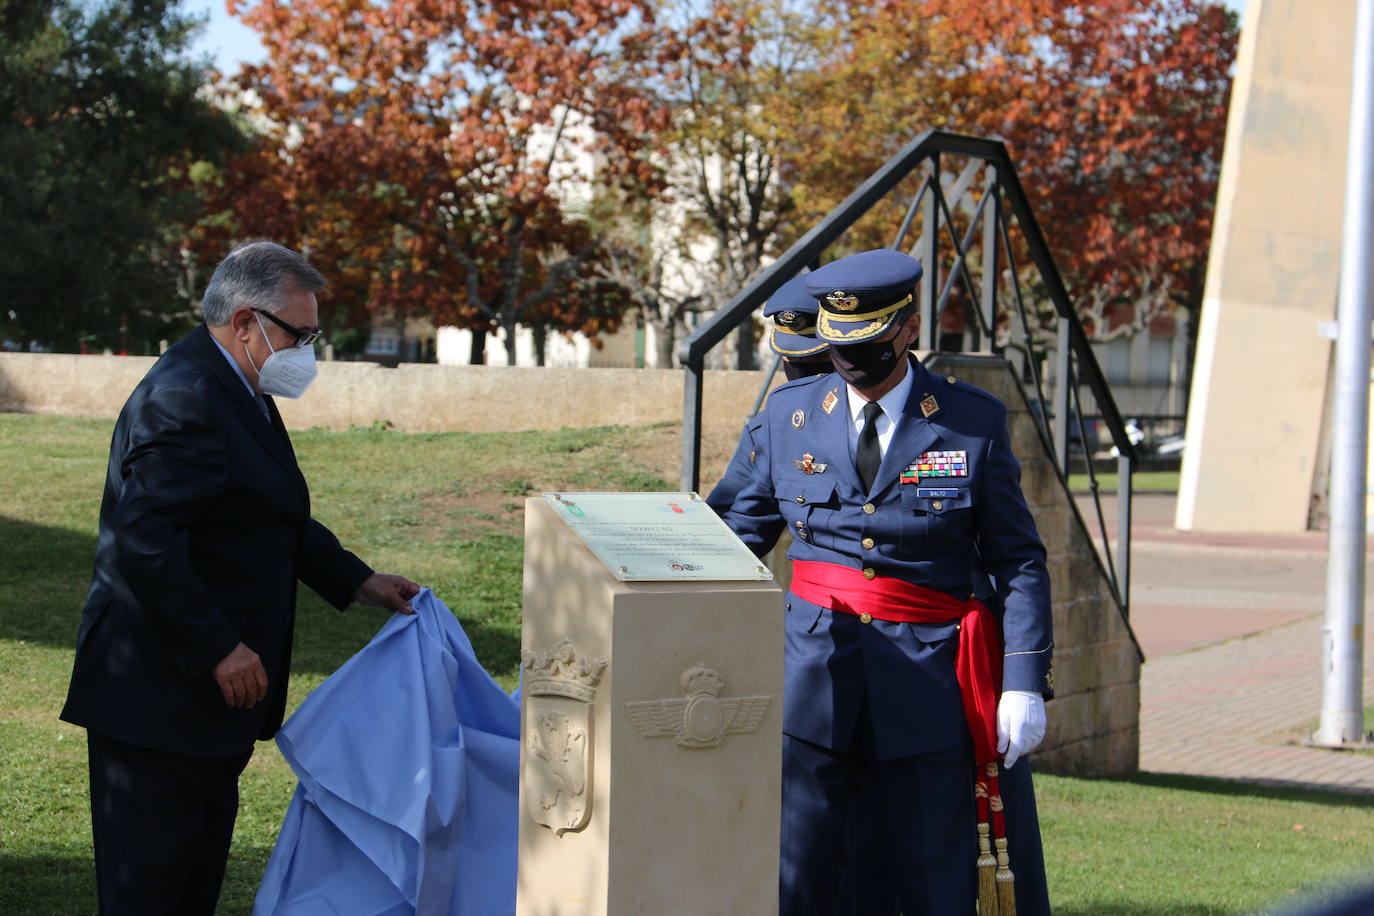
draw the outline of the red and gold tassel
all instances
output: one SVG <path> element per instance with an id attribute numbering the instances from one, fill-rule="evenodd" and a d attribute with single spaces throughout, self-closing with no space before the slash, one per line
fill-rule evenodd
<path id="1" fill-rule="evenodd" d="M 998 765 L 995 760 L 987 762 L 981 769 L 975 782 L 975 796 L 977 805 L 979 854 L 976 861 L 978 877 L 978 916 L 1016 916 L 1014 875 L 1010 867 L 1009 853 L 1002 799 L 1000 793 Z"/>
<path id="2" fill-rule="evenodd" d="M 981 772 L 975 782 L 975 795 L 977 810 L 977 826 L 979 853 L 976 862 L 978 881 L 978 916 L 1000 916 L 996 879 L 997 861 L 992 851 L 991 838 L 991 785 L 985 774 Z"/>
<path id="3" fill-rule="evenodd" d="M 978 911 L 981 916 L 999 916 L 998 888 L 996 880 L 997 860 L 992 854 L 989 835 L 989 825 L 986 821 L 977 824 L 979 848 L 979 855 L 977 859 L 978 885 Z"/>

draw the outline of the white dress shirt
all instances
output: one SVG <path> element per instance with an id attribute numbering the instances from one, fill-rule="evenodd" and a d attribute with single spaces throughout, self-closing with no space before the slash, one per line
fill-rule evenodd
<path id="1" fill-rule="evenodd" d="M 882 408 L 882 414 L 877 419 L 877 431 L 881 453 L 885 456 L 895 431 L 896 424 L 900 420 L 914 384 L 913 372 L 908 364 L 904 376 L 895 387 L 876 402 Z M 856 458 L 859 435 L 864 427 L 863 406 L 868 403 L 851 386 L 846 385 L 851 423 L 849 429 L 849 450 L 851 458 Z"/>
<path id="2" fill-rule="evenodd" d="M 263 398 L 254 388 L 239 365 L 226 348 L 221 345 L 218 340 L 211 336 L 211 340 L 219 350 L 234 372 L 246 387 L 251 397 L 270 424 L 270 413 Z"/>

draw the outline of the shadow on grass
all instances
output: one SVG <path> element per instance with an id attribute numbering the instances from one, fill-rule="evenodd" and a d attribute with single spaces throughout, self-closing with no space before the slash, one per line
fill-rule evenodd
<path id="1" fill-rule="evenodd" d="M 236 843 L 228 860 L 224 882 L 216 912 L 218 916 L 231 916 L 236 913 L 246 916 L 251 913 L 254 900 L 272 850 L 270 846 L 247 846 L 241 843 Z"/>
<path id="2" fill-rule="evenodd" d="M 82 606 L 89 586 L 96 543 L 95 535 L 54 526 L 44 526 L 0 515 L 0 638 L 11 639 L 69 648 L 74 646 Z"/>
<path id="3" fill-rule="evenodd" d="M 67 914 L 89 914 L 97 911 L 94 868 L 88 850 L 85 856 L 50 854 L 16 856 L 0 853 L 0 916 L 33 916 L 38 913 L 60 916 Z"/>
<path id="4" fill-rule="evenodd" d="M 1166 906 L 1105 902 L 1065 906 L 1056 904 L 1053 908 L 1054 916 L 1233 916 L 1233 909 L 1202 904 L 1193 904 Z"/>
<path id="5" fill-rule="evenodd" d="M 292 662 L 292 673 L 330 675 L 369 642 L 387 621 L 387 613 L 379 609 L 354 605 L 340 613 L 302 586 L 298 590 L 298 606 Z M 518 666 L 520 654 L 519 617 L 515 621 L 514 628 L 475 620 L 459 612 L 460 623 L 482 665 L 495 675 L 514 673 Z"/>
<path id="6" fill-rule="evenodd" d="M 1365 792 L 1345 791 L 1314 783 L 1279 783 L 1274 781 L 1254 782 L 1232 779 L 1148 772 L 1142 772 L 1129 776 L 1071 777 L 1094 782 L 1135 785 L 1145 787 L 1218 795 L 1300 802 L 1349 808 L 1353 807 L 1374 808 L 1374 795 Z"/>
<path id="7" fill-rule="evenodd" d="M 0 515 L 0 638 L 72 650 L 90 582 L 97 537 L 60 527 L 40 525 Z M 467 585 L 483 579 L 482 616 L 469 617 L 466 607 L 454 607 L 479 659 L 492 672 L 514 672 L 519 658 L 520 538 L 507 538 L 505 563 L 492 563 L 486 554 L 465 577 Z M 304 586 L 299 587 L 293 671 L 329 675 L 369 641 L 388 617 L 381 609 L 353 605 L 341 613 L 329 605 Z M 487 621 L 486 608 L 499 605 L 510 605 Z M 455 584 L 445 591 L 461 596 L 465 590 Z"/>

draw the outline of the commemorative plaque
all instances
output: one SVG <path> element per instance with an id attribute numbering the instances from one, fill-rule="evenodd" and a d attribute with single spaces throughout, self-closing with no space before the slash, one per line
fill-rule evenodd
<path id="1" fill-rule="evenodd" d="M 771 571 L 757 558 L 695 492 L 610 493 L 592 492 L 588 493 L 548 493 L 543 496 L 561 518 L 619 581 L 674 581 L 679 580 L 760 581 L 773 579 Z"/>

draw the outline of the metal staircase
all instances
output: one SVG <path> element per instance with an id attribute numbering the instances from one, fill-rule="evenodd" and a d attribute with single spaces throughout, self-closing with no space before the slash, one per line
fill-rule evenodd
<path id="1" fill-rule="evenodd" d="M 873 245 L 858 245 L 845 235 L 863 220 L 870 229 L 888 221 L 892 248 L 911 252 L 926 269 L 919 288 L 920 350 L 936 350 L 942 321 L 950 307 L 962 310 L 964 353 L 1004 357 L 1025 391 L 1042 440 L 1064 486 L 1075 458 L 1069 445 L 1083 443 L 1081 466 L 1087 471 L 1100 538 L 1100 562 L 1123 615 L 1129 608 L 1131 482 L 1139 459 L 1003 142 L 930 129 L 899 151 L 841 204 L 684 340 L 678 352 L 685 374 L 681 487 L 693 491 L 700 485 L 700 442 L 705 356 L 792 277 L 823 262 Z M 1080 391 L 1086 387 L 1118 453 L 1118 539 L 1113 547 L 1091 455 Z M 767 377 L 754 407 L 757 412 L 773 379 Z"/>

